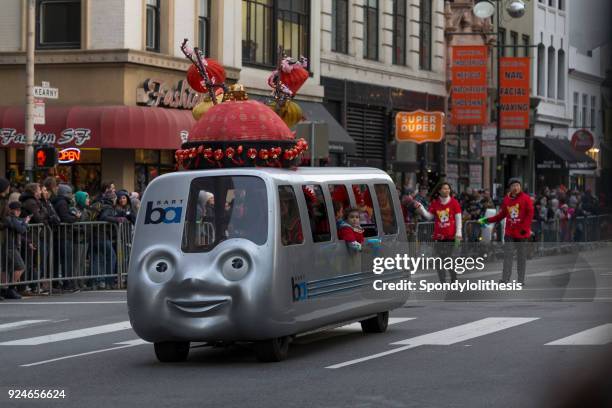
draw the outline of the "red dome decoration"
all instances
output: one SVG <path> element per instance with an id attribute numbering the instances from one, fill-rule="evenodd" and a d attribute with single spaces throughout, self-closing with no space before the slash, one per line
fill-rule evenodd
<path id="1" fill-rule="evenodd" d="M 247 141 L 295 141 L 293 133 L 276 113 L 264 104 L 251 100 L 244 101 L 229 101 L 213 106 L 192 128 L 189 135 L 189 142 L 232 141 L 230 142 Z"/>
<path id="2" fill-rule="evenodd" d="M 281 68 L 280 79 L 291 91 L 295 95 L 309 77 L 308 71 L 304 68 L 296 64 L 290 72 L 284 72 Z"/>
<path id="3" fill-rule="evenodd" d="M 226 74 L 222 65 L 217 61 L 208 57 L 206 60 L 207 65 L 206 70 L 211 80 L 215 84 L 220 84 L 225 82 Z M 203 93 L 208 92 L 206 86 L 203 85 L 204 80 L 198 71 L 197 67 L 193 63 L 189 68 L 187 74 L 187 80 L 191 88 L 198 92 Z"/>

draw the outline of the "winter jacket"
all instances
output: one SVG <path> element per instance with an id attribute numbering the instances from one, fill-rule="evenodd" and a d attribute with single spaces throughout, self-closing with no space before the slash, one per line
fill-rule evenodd
<path id="1" fill-rule="evenodd" d="M 531 234 L 531 227 L 534 214 L 534 208 L 531 198 L 526 193 L 522 192 L 515 197 L 509 194 L 504 198 L 499 212 L 494 216 L 488 218 L 487 221 L 491 223 L 498 222 L 506 217 L 505 235 L 515 239 L 523 239 L 530 238 Z"/>
<path id="2" fill-rule="evenodd" d="M 19 200 L 22 206 L 22 210 L 21 217 L 24 218 L 31 215 L 30 224 L 47 224 L 49 220 L 49 215 L 46 208 L 43 207 L 41 201 L 34 196 L 31 192 L 27 191 L 21 194 Z"/>
<path id="3" fill-rule="evenodd" d="M 351 248 L 359 251 L 362 249 L 362 245 L 364 241 L 363 229 L 349 225 L 346 221 L 340 221 L 338 225 L 338 235 L 340 240 L 346 241 Z"/>
<path id="4" fill-rule="evenodd" d="M 8 244 L 9 250 L 21 250 L 21 241 L 26 237 L 22 236 L 27 232 L 27 224 L 24 220 L 13 215 L 10 214 L 4 218 L 4 225 L 7 230 Z"/>
<path id="5" fill-rule="evenodd" d="M 102 221 L 106 222 L 117 223 L 125 222 L 127 219 L 120 214 L 118 214 L 113 204 L 112 200 L 103 198 L 98 201 L 101 205 L 101 209 L 98 217 L 98 221 Z"/>
<path id="6" fill-rule="evenodd" d="M 59 218 L 62 223 L 73 223 L 79 221 L 75 213 L 74 209 L 71 205 L 70 201 L 66 197 L 62 196 L 56 196 L 52 198 L 51 202 Z"/>

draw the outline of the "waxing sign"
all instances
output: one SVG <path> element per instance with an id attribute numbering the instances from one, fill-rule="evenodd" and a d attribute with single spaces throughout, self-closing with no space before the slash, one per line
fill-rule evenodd
<path id="1" fill-rule="evenodd" d="M 502 129 L 529 129 L 529 102 L 530 62 L 528 57 L 502 57 L 500 63 L 500 86 L 501 118 L 500 125 Z"/>
<path id="2" fill-rule="evenodd" d="M 416 143 L 433 142 L 440 142 L 444 136 L 444 113 L 440 112 L 428 112 L 421 110 L 410 112 L 398 112 L 395 121 L 395 136 L 397 141 L 407 141 Z"/>

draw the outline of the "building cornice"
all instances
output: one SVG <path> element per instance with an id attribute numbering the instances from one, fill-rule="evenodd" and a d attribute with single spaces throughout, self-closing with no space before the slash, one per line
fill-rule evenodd
<path id="1" fill-rule="evenodd" d="M 44 50 L 36 51 L 35 60 L 36 64 L 54 65 L 75 64 L 98 64 L 102 63 L 113 64 L 118 63 L 123 64 L 127 63 L 165 69 L 173 70 L 181 72 L 186 72 L 189 67 L 190 63 L 185 59 L 157 53 L 130 49 L 112 49 L 108 50 Z M 26 54 L 23 52 L 6 52 L 0 54 L 0 66 L 5 65 L 24 65 L 26 60 Z M 239 78 L 239 69 L 231 67 L 225 67 L 226 73 L 228 78 L 235 79 Z"/>

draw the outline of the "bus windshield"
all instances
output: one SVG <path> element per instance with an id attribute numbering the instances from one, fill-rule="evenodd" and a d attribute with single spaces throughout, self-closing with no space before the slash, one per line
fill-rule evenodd
<path id="1" fill-rule="evenodd" d="M 261 178 L 253 176 L 213 176 L 194 179 L 191 184 L 183 237 L 182 248 L 184 252 L 207 252 L 226 239 L 237 238 L 247 239 L 258 245 L 263 245 L 267 241 L 268 219 L 266 186 Z"/>

